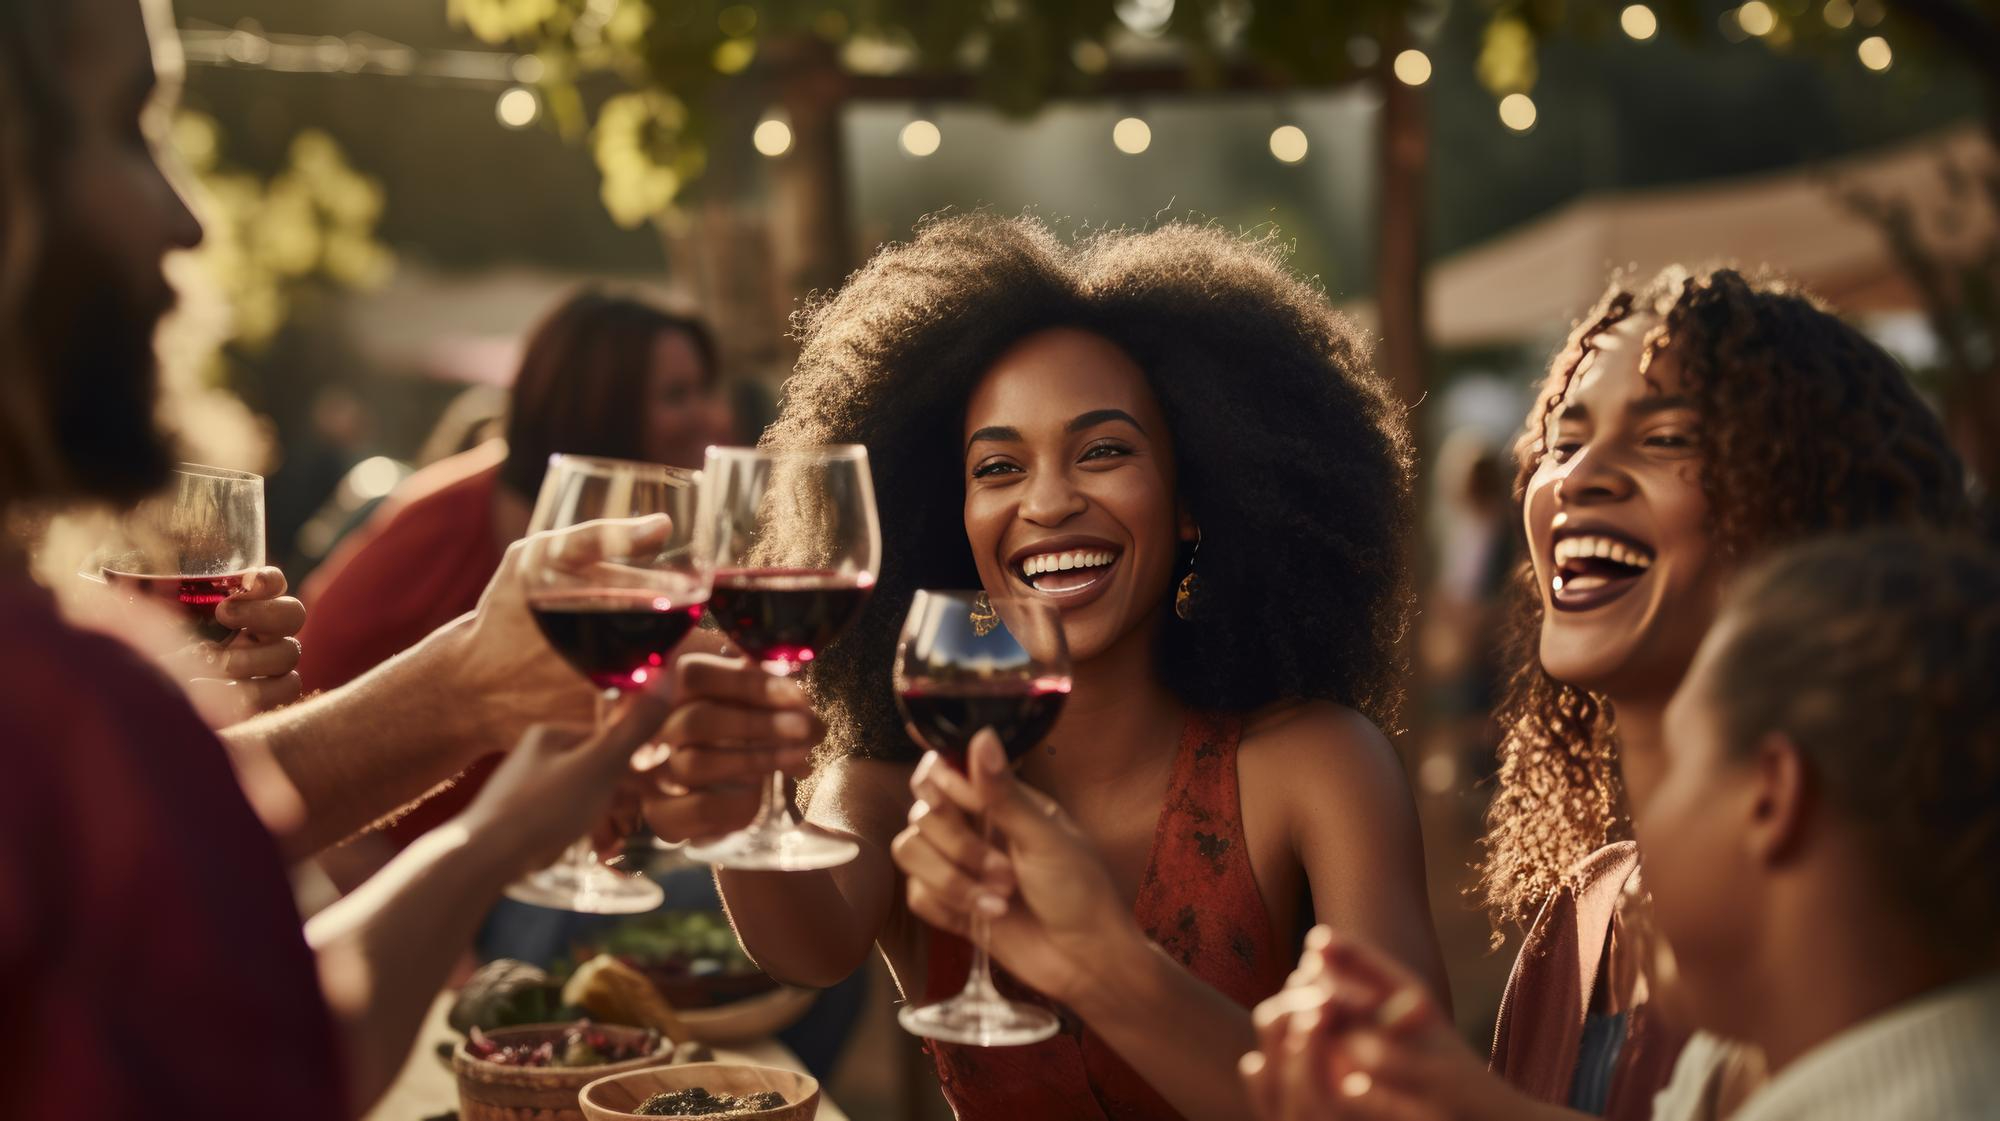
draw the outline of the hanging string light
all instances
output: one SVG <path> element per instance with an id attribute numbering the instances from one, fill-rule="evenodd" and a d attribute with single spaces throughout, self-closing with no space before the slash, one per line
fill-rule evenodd
<path id="1" fill-rule="evenodd" d="M 1631 4 L 1624 8 L 1620 16 L 1621 28 L 1628 37 L 1636 41 L 1648 41 L 1657 34 L 1659 24 L 1656 14 L 1646 4 Z"/>
<path id="2" fill-rule="evenodd" d="M 1525 132 L 1533 128 L 1539 112 L 1535 103 L 1526 93 L 1513 93 L 1502 99 L 1499 104 L 1498 111 L 1501 120 L 1508 128 L 1518 132 Z"/>
<path id="3" fill-rule="evenodd" d="M 937 152 L 941 145 L 941 131 L 938 125 L 929 119 L 920 117 L 907 123 L 899 133 L 899 143 L 902 149 L 911 156 L 920 158 L 927 157 Z"/>
<path id="4" fill-rule="evenodd" d="M 782 110 L 771 110 L 756 126 L 752 135 L 753 146 L 759 153 L 768 158 L 782 157 L 792 148 L 793 134 L 788 118 Z"/>
<path id="5" fill-rule="evenodd" d="M 1394 60 L 1393 67 L 1395 75 L 1400 81 L 1409 86 L 1421 86 L 1428 82 L 1432 75 L 1433 69 L 1431 61 L 1423 51 L 1411 47 L 1399 53 Z"/>
<path id="6" fill-rule="evenodd" d="M 1301 162 L 1307 154 L 1309 147 L 1309 141 L 1306 133 L 1297 125 L 1287 124 L 1275 128 L 1269 137 L 1269 146 L 1273 156 L 1283 163 L 1294 164 Z"/>
<path id="7" fill-rule="evenodd" d="M 501 94 L 496 103 L 496 117 L 503 126 L 512 129 L 523 129 L 535 122 L 540 112 L 539 100 L 533 91 L 523 87 L 517 86 L 508 89 Z"/>
<path id="8" fill-rule="evenodd" d="M 1114 127 L 1112 136 L 1115 147 L 1120 151 L 1129 155 L 1143 154 L 1149 148 L 1151 141 L 1151 129 L 1145 120 L 1136 116 L 1128 116 L 1118 121 Z"/>

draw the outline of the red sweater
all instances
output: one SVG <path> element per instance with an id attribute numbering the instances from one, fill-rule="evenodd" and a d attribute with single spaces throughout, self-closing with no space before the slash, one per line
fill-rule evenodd
<path id="1" fill-rule="evenodd" d="M 226 750 L 177 690 L 155 667 L 115 639 L 79 630 L 62 621 L 45 593 L 19 579 L 0 577 L 0 845 L 0 986 L 9 1007 L 0 1020 L 0 1118 L 66 1118 L 339 1119 L 347 1113 L 334 1033 L 277 846 L 243 796 Z"/>
<path id="2" fill-rule="evenodd" d="M 413 476 L 363 526 L 344 541 L 306 583 L 300 594 L 309 610 L 301 635 L 300 673 L 307 692 L 334 688 L 355 678 L 411 646 L 442 625 L 473 609 L 501 563 L 503 552 L 493 527 L 493 498 L 505 446 L 495 441 L 436 463 Z M 461 782 L 420 804 L 387 832 L 398 848 L 450 818 L 468 804 L 496 763 L 497 753 L 476 763 Z"/>

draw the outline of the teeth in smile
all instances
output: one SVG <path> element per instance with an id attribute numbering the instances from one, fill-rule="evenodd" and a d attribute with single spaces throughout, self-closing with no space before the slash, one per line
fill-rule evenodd
<path id="1" fill-rule="evenodd" d="M 1030 577 L 1053 572 L 1110 565 L 1116 556 L 1115 552 L 1086 550 L 1078 551 L 1042 554 L 1030 557 L 1022 563 L 1023 574 Z"/>
<path id="2" fill-rule="evenodd" d="M 1553 549 L 1553 558 L 1556 565 L 1560 566 L 1575 560 L 1590 558 L 1604 559 L 1632 568 L 1642 570 L 1649 569 L 1653 559 L 1649 553 L 1611 538 L 1596 536 L 1571 536 L 1556 542 Z"/>

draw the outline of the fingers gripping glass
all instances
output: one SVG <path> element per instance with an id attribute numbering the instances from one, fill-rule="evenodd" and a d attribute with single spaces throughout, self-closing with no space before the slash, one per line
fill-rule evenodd
<path id="1" fill-rule="evenodd" d="M 910 736 L 962 772 L 967 771 L 970 741 L 981 729 L 993 729 L 1011 762 L 1017 762 L 1048 736 L 1070 691 L 1070 670 L 1059 614 L 1050 604 L 964 592 L 918 591 L 904 625 L 893 669 L 893 687 Z M 943 1002 L 902 1008 L 898 1020 L 911 1033 L 948 1042 L 980 1046 L 1022 1045 L 1046 1039 L 1059 1031 L 1059 1019 L 1046 1008 L 1007 1000 L 994 986 L 986 944 L 989 919 L 974 909 L 971 964 L 964 990 Z M 979 829 L 991 839 L 984 819 Z"/>
<path id="2" fill-rule="evenodd" d="M 770 673 L 789 676 L 801 672 L 858 617 L 878 574 L 881 547 L 867 454 L 861 446 L 845 445 L 801 449 L 709 448 L 706 460 L 702 518 L 715 548 L 715 577 L 709 612 L 725 634 Z M 805 871 L 843 865 L 859 855 L 855 842 L 798 822 L 787 795 L 785 775 L 774 771 L 756 818 L 743 830 L 685 849 L 687 857 L 722 867 L 757 870 Z"/>
<path id="3" fill-rule="evenodd" d="M 173 471 L 168 491 L 135 507 L 85 566 L 84 576 L 99 578 L 124 598 L 172 608 L 202 640 L 220 643 L 233 633 L 214 619 L 217 605 L 243 587 L 249 575 L 266 563 L 264 480 L 256 474 L 184 463 Z"/>
<path id="4" fill-rule="evenodd" d="M 577 456 L 553 455 L 534 510 L 522 572 L 528 606 L 548 643 L 599 691 L 598 724 L 604 726 L 620 693 L 640 688 L 667 669 L 672 651 L 700 618 L 710 590 L 710 567 L 705 550 L 695 548 L 700 473 L 657 465 Z M 601 863 L 589 839 L 575 842 L 557 862 L 508 888 L 509 898 L 561 910 L 613 914 L 649 911 L 663 903 L 663 891 L 649 879 L 612 870 Z"/>

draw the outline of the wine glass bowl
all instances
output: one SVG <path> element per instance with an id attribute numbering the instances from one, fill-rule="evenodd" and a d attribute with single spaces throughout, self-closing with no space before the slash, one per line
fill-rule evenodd
<path id="1" fill-rule="evenodd" d="M 549 645 L 599 692 L 599 725 L 608 721 L 610 706 L 621 693 L 644 687 L 666 670 L 673 651 L 700 619 L 710 591 L 709 550 L 701 545 L 698 515 L 701 474 L 662 465 L 579 456 L 553 455 L 530 522 L 521 568 L 527 607 Z M 578 841 L 553 865 L 511 885 L 506 894 L 518 901 L 564 910 L 611 914 L 644 912 L 659 906 L 665 895 L 655 882 L 604 867 L 587 841 Z"/>
<path id="2" fill-rule="evenodd" d="M 215 621 L 215 607 L 243 586 L 252 572 L 266 563 L 266 533 L 263 477 L 246 472 L 186 463 L 176 466 L 166 491 L 141 503 L 121 520 L 115 533 L 94 554 L 83 575 L 100 579 L 113 591 L 129 599 L 169 607 L 203 640 L 221 643 L 233 633 Z"/>
<path id="3" fill-rule="evenodd" d="M 993 730 L 1011 762 L 1017 763 L 1050 734 L 1071 689 L 1069 661 L 1058 610 L 1045 603 L 979 592 L 917 591 L 902 631 L 892 671 L 893 688 L 909 734 L 959 770 L 966 772 L 971 741 L 984 728 Z M 963 990 L 946 1001 L 901 1009 L 898 1022 L 911 1033 L 952 1043 L 980 1046 L 1022 1045 L 1048 1038 L 1061 1028 L 1058 1018 L 1045 1007 L 1008 1000 L 995 986 L 984 944 L 988 918 L 975 910 L 971 967 Z"/>
<path id="4" fill-rule="evenodd" d="M 879 570 L 881 547 L 866 449 L 854 444 L 796 449 L 711 447 L 707 452 L 701 520 L 713 551 L 714 577 L 709 612 L 718 629 L 768 672 L 788 676 L 801 672 L 847 629 L 863 609 Z M 816 870 L 848 863 L 860 853 L 856 842 L 796 821 L 782 774 L 774 772 L 757 816 L 747 827 L 724 837 L 687 846 L 688 858 L 727 868 L 788 871 Z"/>

